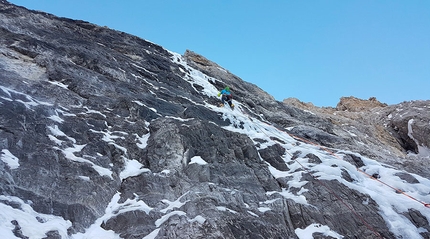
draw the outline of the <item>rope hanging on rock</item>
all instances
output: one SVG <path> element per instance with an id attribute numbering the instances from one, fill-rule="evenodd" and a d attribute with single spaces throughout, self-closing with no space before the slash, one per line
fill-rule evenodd
<path id="1" fill-rule="evenodd" d="M 416 201 L 420 203 L 424 206 L 428 208 L 430 208 L 430 203 L 427 203 L 420 200 L 395 187 L 390 185 L 375 177 L 369 174 L 357 167 L 356 166 L 357 171 L 358 171 L 363 174 L 372 179 L 377 181 L 382 184 L 394 190 L 398 193 L 400 193 L 411 199 Z M 333 152 L 327 149 L 327 148 L 320 145 L 299 137 L 291 134 L 287 132 L 284 132 L 290 135 L 292 137 L 296 139 L 312 145 L 316 146 L 332 155 L 338 159 L 342 160 L 344 159 L 340 157 Z"/>
<path id="2" fill-rule="evenodd" d="M 335 197 L 349 210 L 370 230 L 371 231 L 379 238 L 383 238 L 380 233 L 376 231 L 376 229 L 372 226 L 360 215 L 350 206 L 339 196 L 325 183 L 312 174 L 312 172 L 302 164 L 295 158 L 293 156 L 290 152 L 286 151 L 292 158 L 295 161 L 310 175 L 311 175 L 313 179 L 326 189 L 327 191 Z M 259 125 L 255 124 L 256 127 L 260 129 L 263 133 L 264 134 L 270 138 L 270 137 Z M 281 138 L 283 138 L 282 135 Z M 251 118 L 250 119 L 252 122 Z"/>
<path id="3" fill-rule="evenodd" d="M 373 179 L 388 187 L 389 187 L 397 192 L 402 194 L 411 199 L 422 204 L 424 206 L 428 208 L 430 208 L 430 203 L 427 203 L 416 198 L 399 189 L 384 182 L 377 178 L 376 178 L 355 166 L 357 170 L 358 171 L 363 174 L 364 174 L 368 177 Z M 344 159 L 340 157 L 330 150 L 323 146 L 313 142 L 294 135 L 290 133 L 277 128 L 269 123 L 264 122 L 260 121 L 261 122 L 275 128 L 280 131 L 287 134 L 291 137 L 297 140 L 316 146 L 332 155 L 338 159 L 343 160 L 345 160 Z M 247 115 L 250 120 L 258 127 L 261 129 L 256 123 L 254 123 L 250 116 L 250 115 L 245 112 L 242 112 Z M 278 135 L 280 138 L 286 140 L 282 135 Z M 262 132 L 267 135 L 264 131 L 263 129 Z M 292 155 L 287 151 L 288 154 Z"/>
<path id="4" fill-rule="evenodd" d="M 307 172 L 320 184 L 324 187 L 349 209 L 353 214 L 363 222 L 363 224 L 377 236 L 380 238 L 383 238 L 380 233 L 376 231 L 376 229 L 366 222 L 364 218 L 360 215 L 352 208 L 337 195 L 331 188 L 316 177 L 303 165 L 296 159 L 295 160 L 292 154 L 286 151 L 303 169 Z M 422 204 L 426 207 L 430 209 L 430 204 L 422 201 L 404 192 L 404 191 L 394 187 L 378 179 L 355 166 L 358 171 L 363 174 L 372 179 L 377 181 L 382 184 L 394 190 L 399 193 L 400 193 L 413 200 Z M 338 159 L 345 160 L 340 157 L 330 150 L 323 146 L 297 136 L 279 129 L 269 123 L 264 122 L 260 121 L 261 122 L 277 129 L 278 130 L 287 134 L 291 137 L 297 140 L 316 146 L 332 155 Z M 251 119 L 250 115 L 245 112 L 242 112 L 249 118 L 251 122 L 253 122 L 256 127 L 260 129 L 262 133 L 263 133 L 270 138 L 270 136 L 265 132 L 265 128 L 264 130 Z M 277 135 L 280 139 L 287 140 L 281 135 Z"/>

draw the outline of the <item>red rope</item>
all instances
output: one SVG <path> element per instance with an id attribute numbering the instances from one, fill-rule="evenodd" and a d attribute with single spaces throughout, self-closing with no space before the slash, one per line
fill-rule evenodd
<path id="1" fill-rule="evenodd" d="M 312 174 L 309 169 L 308 169 L 303 165 L 296 159 L 294 159 L 302 168 L 312 176 L 315 180 L 329 191 L 333 195 L 343 204 L 358 218 L 362 221 L 364 225 L 376 235 L 380 238 L 383 238 L 381 234 L 374 229 L 368 222 L 351 207 L 343 200 L 327 185 Z M 424 205 L 425 207 L 430 208 L 430 203 L 426 203 L 419 200 L 409 195 L 403 191 L 392 186 L 370 175 L 357 167 L 356 168 L 358 171 L 379 182 L 382 184 L 387 186 L 395 190 L 395 191 L 404 195 L 411 199 L 416 201 Z M 305 139 L 296 136 L 284 131 L 280 130 L 282 132 L 287 133 L 291 137 L 302 141 L 306 143 L 314 145 L 327 152 L 337 158 L 343 161 L 343 158 L 341 158 L 333 152 L 322 146 Z M 293 159 L 293 157 L 287 150 L 286 152 L 291 155 Z M 261 131 L 266 134 L 263 130 Z M 248 116 L 250 119 L 249 115 Z"/>
<path id="2" fill-rule="evenodd" d="M 376 231 L 376 229 L 366 222 L 366 220 L 360 215 L 351 207 L 343 200 L 326 184 L 313 175 L 309 169 L 307 168 L 296 159 L 294 158 L 295 161 L 308 173 L 312 176 L 314 180 L 324 187 L 329 192 L 333 195 L 344 205 L 360 220 L 363 224 L 379 238 L 383 238 L 380 233 Z M 287 150 L 286 152 L 293 158 L 293 157 Z M 263 130 L 261 131 L 265 134 L 266 134 Z M 256 126 L 261 129 L 258 125 Z M 267 135 L 267 136 L 271 137 L 268 135 Z"/>
<path id="3" fill-rule="evenodd" d="M 345 206 L 358 218 L 360 219 L 365 226 L 381 239 L 383 238 L 379 232 L 377 232 L 375 228 L 368 223 L 366 221 L 363 217 L 359 214 L 349 205 L 341 198 L 330 188 L 324 182 L 320 180 L 316 179 L 317 181 L 318 182 L 324 187 L 333 195 Z M 313 175 L 312 176 L 315 178 Z"/>
<path id="4" fill-rule="evenodd" d="M 381 183 L 382 184 L 387 186 L 391 188 L 397 192 L 402 194 L 411 199 L 424 205 L 425 207 L 430 208 L 430 203 L 423 202 L 399 189 L 392 186 L 370 175 L 357 167 L 356 166 L 357 171 L 358 171 L 375 180 Z M 309 144 L 316 146 L 332 155 L 338 159 L 342 160 L 344 159 L 340 157 L 333 152 L 329 150 L 325 147 L 313 142 L 294 135 L 276 128 L 278 130 L 287 134 L 291 137 Z M 270 126 L 272 126 L 267 123 L 263 122 L 262 123 L 266 124 Z"/>
<path id="5" fill-rule="evenodd" d="M 425 207 L 430 208 L 430 203 L 426 203 L 404 192 L 404 191 L 394 187 L 384 182 L 377 178 L 376 178 L 362 170 L 357 167 L 356 166 L 357 171 L 367 176 L 392 189 L 399 193 L 400 193 L 411 199 L 424 205 Z M 337 158 L 341 160 L 344 160 L 331 151 L 326 148 L 322 146 L 305 139 L 292 135 L 287 132 L 285 133 L 289 134 L 289 135 L 294 138 L 313 145 L 318 147 L 332 155 Z"/>
<path id="6" fill-rule="evenodd" d="M 367 221 L 350 206 L 340 197 L 337 194 L 337 193 L 332 190 L 327 184 L 320 180 L 315 176 L 311 173 L 311 171 L 302 164 L 296 159 L 294 159 L 304 170 L 312 176 L 312 178 L 322 186 L 329 192 L 333 195 L 346 207 L 362 222 L 365 226 L 381 239 L 383 238 L 380 233 L 376 231 L 376 229 L 366 222 Z"/>

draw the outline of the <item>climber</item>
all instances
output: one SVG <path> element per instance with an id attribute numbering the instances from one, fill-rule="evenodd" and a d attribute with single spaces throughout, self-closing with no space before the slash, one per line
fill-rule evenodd
<path id="1" fill-rule="evenodd" d="M 234 108 L 234 104 L 232 102 L 232 98 L 233 98 L 229 87 L 228 86 L 226 87 L 218 93 L 218 96 L 222 95 L 221 98 L 222 104 L 221 102 L 220 107 L 223 107 L 226 101 L 232 109 Z"/>

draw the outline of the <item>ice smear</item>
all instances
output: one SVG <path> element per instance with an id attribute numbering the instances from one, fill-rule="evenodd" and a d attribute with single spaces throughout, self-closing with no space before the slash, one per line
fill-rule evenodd
<path id="1" fill-rule="evenodd" d="M 200 71 L 197 70 L 189 66 L 188 65 L 180 54 L 174 52 L 170 52 L 172 55 L 172 61 L 179 64 L 183 66 L 183 67 L 187 70 L 183 72 L 186 73 L 185 78 L 185 80 L 189 82 L 193 88 L 197 91 L 209 96 L 216 96 L 218 92 L 218 89 L 214 88 L 216 87 L 209 82 L 215 82 L 214 78 L 208 76 Z M 198 85 L 202 87 L 202 90 L 197 90 L 194 86 L 194 84 Z"/>

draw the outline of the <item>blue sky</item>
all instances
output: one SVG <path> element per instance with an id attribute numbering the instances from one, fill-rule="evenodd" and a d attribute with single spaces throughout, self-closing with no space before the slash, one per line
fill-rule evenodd
<path id="1" fill-rule="evenodd" d="M 114 0 L 76 0 L 72 1 L 60 0 L 9 0 L 9 2 L 31 9 L 45 11 L 58 16 L 83 20 L 135 35 L 160 45 L 169 50 L 182 54 L 188 49 L 205 56 L 244 80 L 255 84 L 281 101 L 285 98 L 291 97 L 320 106 L 336 106 L 341 96 L 353 96 L 364 99 L 375 97 L 382 102 L 389 104 L 396 104 L 407 100 L 430 100 L 430 0 L 365 0 L 355 1 L 333 0 L 321 1 L 273 0 L 269 1 L 243 0 L 131 0 L 124 1 Z"/>

